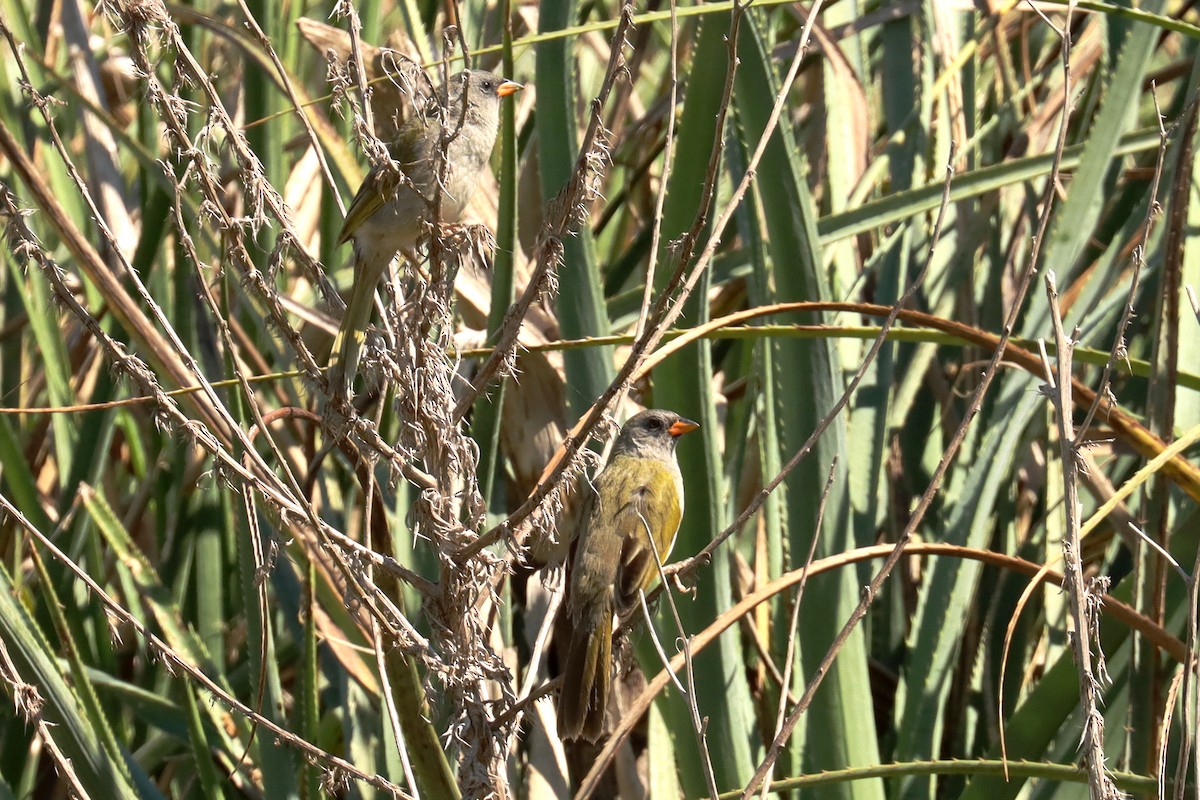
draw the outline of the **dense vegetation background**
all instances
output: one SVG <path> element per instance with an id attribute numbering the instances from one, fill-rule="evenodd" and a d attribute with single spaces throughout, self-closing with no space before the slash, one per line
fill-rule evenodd
<path id="1" fill-rule="evenodd" d="M 710 4 L 365 0 L 359 5 L 262 0 L 165 6 L 158 0 L 3 0 L 0 111 L 0 210 L 6 233 L 0 319 L 0 726 L 0 797 L 421 797 L 703 796 L 764 785 L 820 798 L 1191 797 L 1197 784 L 1195 655 L 1199 471 L 1188 459 L 1200 428 L 1200 329 L 1190 289 L 1200 275 L 1196 162 L 1200 34 L 1192 4 L 869 2 Z M 703 425 L 680 445 L 688 508 L 672 559 L 695 556 L 629 641 L 613 733 L 600 747 L 564 746 L 554 731 L 555 625 L 576 480 L 593 471 L 618 421 L 644 405 L 673 408 Z M 387 312 L 364 370 L 383 396 L 350 420 L 328 411 L 322 370 L 352 272 L 349 249 L 334 246 L 346 204 L 407 106 L 406 64 L 425 64 L 435 80 L 459 68 L 468 61 L 528 84 L 505 108 L 499 146 L 463 229 L 445 230 L 379 294 Z M 679 683 L 668 688 L 662 658 L 686 656 Z"/>

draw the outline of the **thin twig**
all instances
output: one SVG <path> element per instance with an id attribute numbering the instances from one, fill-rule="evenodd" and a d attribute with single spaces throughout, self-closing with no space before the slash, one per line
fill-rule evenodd
<path id="1" fill-rule="evenodd" d="M 788 698 L 788 691 L 795 654 L 801 605 L 805 588 L 807 584 L 808 572 L 812 564 L 820 537 L 815 532 L 820 531 L 824 517 L 829 497 L 836 478 L 838 459 L 836 455 L 831 461 L 826 483 L 823 489 L 815 521 L 813 526 L 814 534 L 811 538 L 810 547 L 792 598 L 792 611 L 785 660 L 784 672 L 774 732 L 775 737 L 779 736 L 784 724 Z M 765 800 L 770 790 L 772 776 L 768 775 L 763 781 L 760 797 Z"/>
<path id="2" fill-rule="evenodd" d="M 336 191 L 336 185 L 324 148 L 321 144 L 287 70 L 280 59 L 270 39 L 263 30 L 251 11 L 245 0 L 237 0 L 240 9 L 251 31 L 269 58 L 276 71 L 276 76 L 287 95 L 299 121 L 304 128 L 314 154 L 318 161 L 328 189 L 343 216 L 347 213 L 341 194 Z M 361 55 L 358 65 L 361 66 Z"/>
<path id="3" fill-rule="evenodd" d="M 1158 194 L 1167 152 L 1169 134 L 1161 113 L 1156 113 L 1160 136 L 1158 152 L 1149 194 L 1149 206 L 1146 222 L 1142 227 L 1142 241 L 1134 250 L 1132 262 L 1133 268 L 1128 293 L 1114 337 L 1109 357 L 1104 366 L 1095 394 L 1076 436 L 1077 444 L 1083 441 L 1100 407 L 1102 400 L 1110 395 L 1110 383 L 1112 370 L 1118 360 L 1127 357 L 1125 336 L 1134 314 L 1141 273 L 1145 264 L 1145 255 L 1155 220 L 1159 212 Z M 1158 105 L 1155 95 L 1156 111 Z"/>
<path id="4" fill-rule="evenodd" d="M 1089 587 L 1085 585 L 1079 538 L 1081 508 L 1078 489 L 1079 445 L 1073 423 L 1072 374 L 1072 350 L 1078 331 L 1068 338 L 1063 327 L 1055 273 L 1051 269 L 1044 275 L 1056 347 L 1057 369 L 1046 363 L 1047 392 L 1055 408 L 1064 488 L 1063 502 L 1066 526 L 1062 542 L 1064 561 L 1064 584 L 1070 601 L 1069 606 L 1074 628 L 1070 641 L 1079 675 L 1080 704 L 1084 723 L 1081 746 L 1089 775 L 1089 786 L 1093 800 L 1113 800 L 1122 796 L 1105 771 L 1104 734 L 1104 718 L 1100 708 L 1101 682 L 1099 676 L 1105 675 L 1103 655 L 1097 640 L 1096 653 L 1092 653 L 1092 632 L 1094 628 L 1095 600 Z"/>
<path id="5" fill-rule="evenodd" d="M 661 643 L 653 624 L 653 618 L 651 614 L 644 590 L 639 590 L 639 602 L 643 615 L 643 619 L 646 626 L 647 632 L 663 666 L 669 670 L 670 659 Z M 669 678 L 677 690 L 691 705 L 695 704 L 695 699 L 675 673 L 671 671 Z"/>
<path id="6" fill-rule="evenodd" d="M 655 212 L 652 226 L 648 260 L 640 309 L 634 331 L 634 342 L 643 337 L 652 318 L 651 308 L 655 290 L 655 278 L 659 259 L 664 216 L 663 211 L 672 168 L 675 145 L 676 115 L 674 111 L 678 101 L 678 25 L 676 0 L 670 0 L 671 22 L 668 81 L 670 87 L 666 117 L 667 128 L 663 150 L 663 162 L 655 204 Z M 624 383 L 614 397 L 610 408 L 620 408 L 632 383 Z"/>
<path id="7" fill-rule="evenodd" d="M 706 739 L 707 718 L 702 718 L 699 708 L 691 648 L 691 637 L 687 634 L 663 569 L 663 557 L 649 524 L 638 511 L 642 523 L 641 528 L 649 544 L 659 576 L 676 629 L 679 648 L 683 655 L 688 688 L 684 695 L 688 700 L 689 718 L 692 723 L 705 780 L 711 799 L 718 800 L 718 794 L 712 762 Z M 639 590 L 639 597 L 647 618 L 647 624 L 653 631 L 644 591 Z M 660 653 L 666 663 L 665 654 L 659 646 Z"/>
<path id="8" fill-rule="evenodd" d="M 1022 304 L 1037 268 L 1052 213 L 1054 200 L 1058 197 L 1060 170 L 1073 104 L 1072 94 L 1071 49 L 1071 23 L 1075 0 L 1069 0 L 1063 28 L 1059 30 L 1038 8 L 1033 8 L 1060 37 L 1060 61 L 1063 73 L 1062 104 L 1058 134 L 1051 171 L 1043 194 L 1041 211 L 1027 267 L 1018 288 L 1018 300 L 1010 311 L 1004 332 L 1008 335 L 1016 321 L 1015 314 Z M 997 717 L 999 721 L 999 736 L 1002 759 L 1007 763 L 1007 745 L 1004 721 L 1004 692 L 1000 690 L 997 694 Z M 1003 682 L 1005 660 L 1002 656 L 1001 686 Z M 1073 380 L 1068 374 L 1067 381 Z M 971 408 L 978 410 L 974 403 Z M 976 397 L 981 397 L 977 389 Z"/>

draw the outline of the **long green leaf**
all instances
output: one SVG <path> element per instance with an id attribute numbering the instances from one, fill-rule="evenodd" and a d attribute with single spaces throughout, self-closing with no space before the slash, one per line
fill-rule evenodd
<path id="1" fill-rule="evenodd" d="M 759 174 L 772 176 L 756 185 L 761 196 L 778 301 L 829 297 L 829 287 L 823 269 L 816 229 L 816 216 L 790 126 L 782 118 L 765 151 Z M 879 762 L 879 750 L 872 727 L 862 723 L 872 717 L 865 637 L 860 627 L 847 640 L 808 712 L 805 769 L 828 769 Z M 831 468 L 846 446 L 846 419 L 840 414 L 817 443 L 812 453 L 789 475 L 786 494 L 788 537 L 793 559 L 807 553 L 813 536 L 818 537 L 818 555 L 835 552 L 855 545 L 847 493 L 845 458 L 838 461 L 819 530 L 817 512 Z M 841 393 L 842 383 L 835 373 L 836 358 L 828 343 L 777 342 L 775 381 L 784 457 L 797 452 Z M 777 89 L 757 20 L 750 14 L 737 51 L 742 62 L 734 99 L 744 137 L 753 144 L 765 127 Z M 800 632 L 801 659 L 808 676 L 820 661 L 859 599 L 857 582 L 851 572 L 818 577 L 808 585 L 806 599 L 821 597 L 822 614 L 805 616 Z M 882 797 L 882 783 L 870 782 L 845 791 L 839 787 L 838 796 Z M 783 402 L 784 398 L 799 398 L 799 402 Z"/>

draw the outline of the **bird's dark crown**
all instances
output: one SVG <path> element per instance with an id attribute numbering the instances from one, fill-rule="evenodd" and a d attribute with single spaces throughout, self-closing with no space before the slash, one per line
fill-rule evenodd
<path id="1" fill-rule="evenodd" d="M 614 446 L 614 453 L 625 452 L 635 452 L 650 448 L 673 452 L 679 436 L 698 427 L 696 423 L 690 421 L 675 412 L 662 409 L 651 409 L 639 413 L 629 419 L 623 427 Z"/>

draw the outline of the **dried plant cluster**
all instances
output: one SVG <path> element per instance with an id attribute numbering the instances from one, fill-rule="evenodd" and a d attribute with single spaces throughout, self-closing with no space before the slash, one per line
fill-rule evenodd
<path id="1" fill-rule="evenodd" d="M 0 208 L 8 254 L 0 288 L 0 675 L 15 712 L 0 718 L 0 794 L 95 797 L 640 797 L 750 795 L 789 787 L 837 797 L 1049 797 L 1194 796 L 1200 777 L 1195 649 L 1200 475 L 1188 452 L 1200 434 L 1200 379 L 1187 356 L 1200 344 L 1193 174 L 1200 90 L 1200 29 L 1171 1 L 1128 7 L 794 4 L 444 3 L 167 5 L 157 0 L 39 3 L 0 4 L 7 90 L 0 108 Z M 606 737 L 595 747 L 558 738 L 552 701 L 567 620 L 562 589 L 578 501 L 620 419 L 651 403 L 699 420 L 702 431 L 680 446 L 688 509 L 674 556 L 640 624 L 622 634 Z M 443 150 L 456 129 L 435 88 L 466 63 L 528 84 L 505 109 L 495 157 L 460 225 L 436 220 L 380 284 L 354 404 L 336 403 L 324 367 L 354 268 L 334 242 L 364 164 L 385 170 L 394 191 L 409 181 L 387 147 L 410 114 L 445 114 Z"/>

